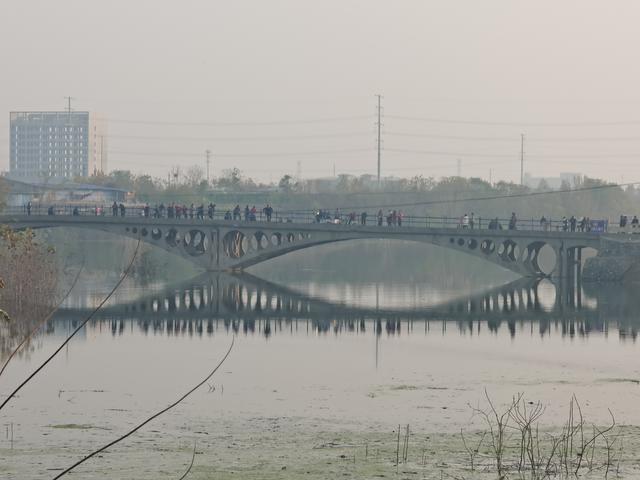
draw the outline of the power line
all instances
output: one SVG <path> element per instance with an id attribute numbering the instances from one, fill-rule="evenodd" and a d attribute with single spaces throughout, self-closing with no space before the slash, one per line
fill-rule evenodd
<path id="1" fill-rule="evenodd" d="M 510 137 L 469 136 L 451 135 L 442 135 L 432 134 L 414 133 L 390 131 L 385 131 L 385 135 L 407 137 L 454 140 L 477 141 L 511 142 L 515 143 L 518 139 L 514 136 Z"/>
<path id="2" fill-rule="evenodd" d="M 474 136 L 452 135 L 444 135 L 414 132 L 385 131 L 385 135 L 401 137 L 407 137 L 463 141 L 500 142 L 507 142 L 514 143 L 518 140 L 516 136 L 501 136 L 497 137 L 491 136 Z M 640 141 L 640 137 L 630 136 L 618 136 L 596 137 L 592 136 L 586 137 L 534 137 L 527 134 L 527 142 L 532 143 L 570 143 L 575 142 L 579 143 L 584 142 L 633 142 Z"/>
<path id="3" fill-rule="evenodd" d="M 370 131 L 366 132 L 336 133 L 301 135 L 271 136 L 234 136 L 230 137 L 226 136 L 201 137 L 179 136 L 157 136 L 135 135 L 124 135 L 112 134 L 108 135 L 109 138 L 116 139 L 149 140 L 174 141 L 206 141 L 219 142 L 223 141 L 227 142 L 240 141 L 271 141 L 294 140 L 303 140 L 329 138 L 352 138 L 372 135 Z"/>
<path id="4" fill-rule="evenodd" d="M 371 152 L 371 148 L 360 148 L 356 149 L 333 150 L 317 151 L 289 152 L 267 153 L 216 153 L 216 158 L 240 158 L 263 157 L 288 157 L 295 156 L 318 155 L 327 155 L 366 152 Z M 110 153 L 139 156 L 170 157 L 194 157 L 201 158 L 202 154 L 173 152 L 141 152 L 118 150 L 110 150 Z"/>
<path id="5" fill-rule="evenodd" d="M 385 148 L 385 151 L 399 153 L 409 153 L 416 154 L 437 155 L 445 156 L 466 157 L 491 158 L 517 158 L 517 154 L 497 154 L 475 153 L 469 153 L 445 151 L 423 150 L 417 150 L 398 148 Z"/>
<path id="6" fill-rule="evenodd" d="M 331 117 L 308 119 L 285 120 L 263 121 L 245 121 L 241 122 L 221 121 L 195 122 L 160 121 L 154 120 L 123 119 L 111 118 L 107 120 L 111 123 L 132 124 L 167 126 L 236 126 L 240 127 L 247 126 L 291 125 L 306 124 L 329 123 L 371 118 L 367 115 L 354 115 L 356 116 Z"/>
<path id="7" fill-rule="evenodd" d="M 428 123 L 471 125 L 501 126 L 522 127 L 587 127 L 610 126 L 623 126 L 640 125 L 640 120 L 621 121 L 599 122 L 532 122 L 514 121 L 510 122 L 504 121 L 483 121 L 439 118 L 420 117 L 393 115 L 386 115 L 387 118 L 408 121 L 412 121 Z"/>

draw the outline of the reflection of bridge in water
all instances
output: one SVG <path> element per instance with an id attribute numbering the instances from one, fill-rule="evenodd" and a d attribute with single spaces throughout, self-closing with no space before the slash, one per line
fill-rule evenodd
<path id="1" fill-rule="evenodd" d="M 114 334 L 124 331 L 125 325 L 135 323 L 143 332 L 172 335 L 210 335 L 221 329 L 247 333 L 258 333 L 268 337 L 277 331 L 291 331 L 303 328 L 310 332 L 359 332 L 373 329 L 377 333 L 396 334 L 424 323 L 425 332 L 430 328 L 430 322 L 441 322 L 444 330 L 448 324 L 455 323 L 461 332 L 476 333 L 486 324 L 487 330 L 496 332 L 505 324 L 513 337 L 519 325 L 538 324 L 538 334 L 545 335 L 553 328 L 560 334 L 570 336 L 585 336 L 592 332 L 607 333 L 611 323 L 617 324 L 621 336 L 636 338 L 637 330 L 634 301 L 633 293 L 626 294 L 620 286 L 584 285 L 576 284 L 571 288 L 561 288 L 547 280 L 524 279 L 479 293 L 447 301 L 437 305 L 412 309 L 387 309 L 350 306 L 313 297 L 250 275 L 202 275 L 186 283 L 129 303 L 108 305 L 95 315 L 95 322 L 108 323 Z M 62 309 L 57 316 L 58 320 L 81 321 L 90 313 L 91 309 Z"/>

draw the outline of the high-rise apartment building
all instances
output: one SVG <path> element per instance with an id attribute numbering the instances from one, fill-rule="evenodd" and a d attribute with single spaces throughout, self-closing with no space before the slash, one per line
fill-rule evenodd
<path id="1" fill-rule="evenodd" d="M 89 112 L 10 112 L 10 166 L 9 175 L 14 178 L 34 180 L 49 178 L 63 178 L 86 177 L 98 172 L 106 172 L 107 151 L 106 122 Z"/>

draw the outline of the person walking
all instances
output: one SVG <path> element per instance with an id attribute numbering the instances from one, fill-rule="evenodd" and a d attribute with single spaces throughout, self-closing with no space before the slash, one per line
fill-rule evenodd
<path id="1" fill-rule="evenodd" d="M 510 217 L 509 224 L 509 230 L 516 230 L 517 228 L 517 218 L 515 212 L 512 212 L 511 219 Z"/>
<path id="2" fill-rule="evenodd" d="M 403 216 L 404 216 L 402 212 L 402 211 L 399 210 L 397 214 L 397 224 L 400 228 L 402 226 Z"/>
<path id="3" fill-rule="evenodd" d="M 241 220 L 241 209 L 239 206 L 239 204 L 238 204 L 234 207 L 233 212 L 233 220 Z"/>
<path id="4" fill-rule="evenodd" d="M 377 222 L 378 226 L 382 226 L 383 222 L 383 219 L 384 215 L 382 209 L 379 209 L 378 213 L 377 214 Z"/>
<path id="5" fill-rule="evenodd" d="M 113 217 L 118 216 L 118 205 L 114 200 L 114 203 L 112 205 L 112 215 L 115 216 Z"/>
<path id="6" fill-rule="evenodd" d="M 361 223 L 362 225 L 366 225 L 367 217 L 367 213 L 364 211 L 363 211 L 360 216 Z"/>
<path id="7" fill-rule="evenodd" d="M 31 201 L 28 201 L 26 205 L 26 208 L 27 216 L 29 216 L 31 215 L 31 211 L 32 207 Z"/>
<path id="8" fill-rule="evenodd" d="M 124 217 L 126 212 L 126 208 L 124 204 L 122 203 L 121 202 L 119 206 L 120 212 L 120 216 L 123 217 Z"/>

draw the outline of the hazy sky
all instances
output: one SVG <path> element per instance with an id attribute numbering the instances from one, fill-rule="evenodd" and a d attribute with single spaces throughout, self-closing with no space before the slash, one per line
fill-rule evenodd
<path id="1" fill-rule="evenodd" d="M 10 110 L 63 109 L 66 95 L 74 96 L 73 108 L 100 112 L 109 119 L 109 168 L 147 172 L 165 178 L 171 166 L 205 165 L 205 149 L 213 150 L 213 176 L 234 165 L 255 178 L 275 181 L 285 173 L 297 174 L 298 161 L 303 177 L 346 173 L 376 173 L 375 94 L 383 94 L 383 175 L 455 176 L 459 158 L 463 175 L 497 179 L 520 180 L 520 134 L 525 133 L 525 170 L 536 176 L 570 171 L 621 181 L 640 181 L 640 1 L 544 0 L 414 0 L 226 0 L 0 0 L 0 170 L 8 169 L 8 119 Z"/>

